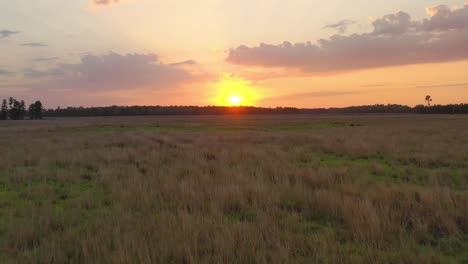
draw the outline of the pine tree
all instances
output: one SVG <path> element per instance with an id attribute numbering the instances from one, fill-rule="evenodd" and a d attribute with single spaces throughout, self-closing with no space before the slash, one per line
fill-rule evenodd
<path id="1" fill-rule="evenodd" d="M 35 108 L 34 104 L 30 104 L 29 109 L 28 107 L 28 112 L 29 118 L 33 120 L 36 119 L 35 116 Z"/>
<path id="2" fill-rule="evenodd" d="M 10 97 L 8 101 L 9 109 L 8 114 L 10 119 L 12 120 L 16 120 L 17 118 L 17 110 L 16 103 L 17 101 L 12 97 Z"/>
<path id="3" fill-rule="evenodd" d="M 10 119 L 15 120 L 20 120 L 24 116 L 25 110 L 24 101 L 20 102 L 15 99 L 12 97 L 10 97 L 9 100 L 9 109 L 8 111 Z"/>
<path id="4" fill-rule="evenodd" d="M 0 119 L 3 120 L 7 120 L 8 118 L 8 107 L 7 100 L 5 99 L 3 99 L 0 112 Z"/>
<path id="5" fill-rule="evenodd" d="M 19 119 L 22 120 L 24 119 L 24 115 L 25 117 L 27 110 L 26 112 L 26 108 L 24 100 L 22 100 L 20 101 L 19 110 Z"/>

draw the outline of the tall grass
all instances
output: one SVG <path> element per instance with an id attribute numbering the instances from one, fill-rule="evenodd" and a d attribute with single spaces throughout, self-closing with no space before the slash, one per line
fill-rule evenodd
<path id="1" fill-rule="evenodd" d="M 0 122 L 0 263 L 10 263 L 455 263 L 468 261 L 468 117 L 435 116 L 431 117 L 411 116 L 246 116 L 242 117 L 160 117 L 55 119 L 36 122 Z"/>

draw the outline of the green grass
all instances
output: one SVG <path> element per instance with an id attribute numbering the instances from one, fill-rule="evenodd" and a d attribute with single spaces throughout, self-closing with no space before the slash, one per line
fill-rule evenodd
<path id="1" fill-rule="evenodd" d="M 10 248 L 8 256 L 0 254 L 0 260 L 7 262 L 12 261 L 21 254 L 37 256 L 41 244 L 59 234 L 77 235 L 88 228 L 89 224 L 105 213 L 108 202 L 101 186 L 96 182 L 84 177 L 71 181 L 60 178 L 60 171 L 64 170 L 63 165 L 50 167 L 50 173 L 45 177 L 36 177 L 20 182 L 15 181 L 15 174 L 20 168 L 7 172 L 3 172 L 0 185 L 0 248 Z"/>
<path id="2" fill-rule="evenodd" d="M 251 222 L 255 221 L 256 217 L 256 216 L 255 212 L 251 211 L 241 211 L 237 212 L 233 212 L 229 213 L 226 215 L 229 220 L 235 222 Z"/>
<path id="3" fill-rule="evenodd" d="M 403 164 L 397 160 L 393 160 L 388 157 L 378 157 L 358 158 L 333 154 L 335 153 L 323 153 L 319 154 L 315 154 L 320 166 L 333 168 L 335 167 L 360 168 L 364 172 L 363 176 L 367 176 L 373 181 L 387 183 L 410 183 L 420 185 L 428 185 L 429 176 L 444 177 L 446 185 L 455 190 L 462 191 L 467 189 L 466 181 L 463 181 L 464 174 L 468 171 L 466 168 L 452 167 L 454 168 L 431 168 L 418 166 L 414 164 Z M 314 159 L 301 160 L 302 163 L 311 163 Z"/>

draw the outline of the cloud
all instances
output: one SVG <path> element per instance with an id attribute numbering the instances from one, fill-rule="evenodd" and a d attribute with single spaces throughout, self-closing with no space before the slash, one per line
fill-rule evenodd
<path id="1" fill-rule="evenodd" d="M 400 35 L 408 31 L 408 30 L 412 25 L 411 19 L 410 15 L 404 12 L 399 12 L 395 14 L 386 15 L 383 17 L 375 20 L 372 24 L 374 28 L 373 35 L 382 35 L 386 34 L 393 35 Z"/>
<path id="2" fill-rule="evenodd" d="M 265 105 L 278 105 L 278 102 L 287 102 L 301 100 L 308 100 L 316 98 L 329 97 L 343 96 L 361 93 L 357 91 L 317 91 L 315 92 L 296 93 L 290 94 L 277 96 L 267 97 L 258 100 L 258 103 Z"/>
<path id="3" fill-rule="evenodd" d="M 416 88 L 440 88 L 457 87 L 464 87 L 468 86 L 468 83 L 447 83 L 449 84 L 444 84 L 430 85 L 426 85 L 416 86 Z"/>
<path id="4" fill-rule="evenodd" d="M 47 47 L 47 45 L 43 43 L 35 42 L 32 42 L 28 43 L 23 43 L 22 46 L 35 47 Z"/>
<path id="5" fill-rule="evenodd" d="M 13 75 L 13 73 L 9 71 L 1 69 L 0 70 L 0 77 L 4 76 L 8 76 Z"/>
<path id="6" fill-rule="evenodd" d="M 118 0 L 92 0 L 92 3 L 95 5 L 108 5 L 113 3 L 117 3 L 120 1 Z"/>
<path id="7" fill-rule="evenodd" d="M 429 19 L 425 19 L 423 22 L 423 26 L 424 30 L 433 31 L 435 30 L 440 31 L 444 31 L 454 29 L 466 29 L 468 26 L 468 3 L 466 3 L 464 7 L 452 10 L 446 5 L 441 5 L 434 7 L 427 8 L 427 13 L 432 17 Z"/>
<path id="8" fill-rule="evenodd" d="M 9 37 L 12 35 L 17 34 L 20 32 L 18 31 L 4 30 L 0 30 L 0 39 L 4 38 L 8 38 Z"/>
<path id="9" fill-rule="evenodd" d="M 188 60 L 186 61 L 180 62 L 169 64 L 172 66 L 176 66 L 191 65 L 195 65 L 197 64 L 196 61 L 192 60 Z"/>
<path id="10" fill-rule="evenodd" d="M 346 20 L 342 20 L 334 24 L 329 24 L 324 27 L 325 28 L 329 28 L 338 30 L 339 33 L 344 33 L 346 32 L 348 27 L 351 25 L 355 24 L 356 22 L 352 20 L 344 19 Z"/>
<path id="11" fill-rule="evenodd" d="M 143 89 L 156 89 L 173 88 L 188 82 L 192 82 L 204 77 L 194 73 L 182 66 L 186 66 L 187 64 L 194 65 L 195 61 L 188 61 L 180 63 L 170 64 L 166 64 L 160 61 L 158 56 L 154 54 L 130 54 L 122 55 L 115 53 L 111 53 L 104 55 L 87 55 L 81 58 L 80 62 L 76 64 L 63 64 L 45 71 L 40 71 L 32 69 L 25 69 L 23 73 L 28 79 L 44 79 L 40 86 L 52 89 L 72 89 L 82 91 L 99 91 L 99 92 L 120 90 Z"/>
<path id="12" fill-rule="evenodd" d="M 37 58 L 32 61 L 39 62 L 46 62 L 55 61 L 59 59 L 58 57 L 40 57 L 42 58 Z"/>
<path id="13" fill-rule="evenodd" d="M 137 53 L 129 54 L 107 53 L 105 54 L 83 55 L 77 62 L 64 64 L 57 61 L 53 64 L 41 64 L 24 69 L 21 73 L 24 77 L 21 81 L 15 81 L 10 83 L 0 82 L 0 95 L 9 96 L 16 96 L 29 101 L 40 100 L 49 107 L 78 105 L 88 106 L 108 104 L 132 104 L 139 102 L 164 104 L 177 102 L 171 99 L 185 96 L 189 86 L 204 83 L 214 77 L 204 72 L 200 64 L 190 60 L 177 63 L 165 63 L 155 54 L 145 54 Z"/>
<path id="14" fill-rule="evenodd" d="M 52 70 L 44 71 L 40 71 L 30 68 L 26 68 L 25 70 L 24 68 L 23 74 L 26 78 L 31 79 L 43 78 L 44 77 L 54 76 Z"/>
<path id="15" fill-rule="evenodd" d="M 360 93 L 356 91 L 318 91 L 316 92 L 299 93 L 280 96 L 270 97 L 264 99 L 285 99 L 290 100 L 288 99 L 306 98 L 325 97 L 346 95 Z"/>
<path id="16" fill-rule="evenodd" d="M 468 4 L 463 7 L 456 9 L 451 9 L 441 6 L 428 9 L 432 16 L 421 21 L 413 21 L 409 15 L 403 12 L 384 16 L 373 21 L 373 31 L 362 34 L 353 34 L 349 36 L 335 35 L 327 39 L 321 39 L 314 44 L 310 42 L 293 44 L 287 41 L 279 45 L 263 44 L 255 47 L 241 46 L 229 51 L 227 61 L 231 63 L 247 66 L 278 67 L 299 69 L 308 73 L 333 73 L 371 68 L 426 63 L 432 63 L 454 61 L 468 59 Z"/>

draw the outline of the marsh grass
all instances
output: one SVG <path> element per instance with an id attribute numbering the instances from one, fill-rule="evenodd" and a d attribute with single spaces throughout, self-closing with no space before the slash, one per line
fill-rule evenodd
<path id="1" fill-rule="evenodd" d="M 468 261 L 468 118 L 447 116 L 369 116 L 278 116 L 84 118 L 0 123 L 0 262 L 5 263 L 463 263 Z"/>

